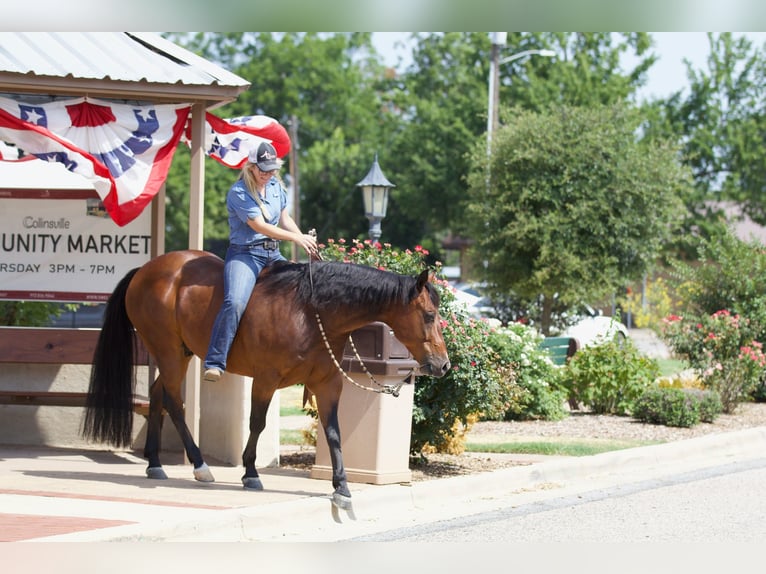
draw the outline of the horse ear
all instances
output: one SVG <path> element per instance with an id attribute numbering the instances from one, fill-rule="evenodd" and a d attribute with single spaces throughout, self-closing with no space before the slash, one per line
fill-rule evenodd
<path id="1" fill-rule="evenodd" d="M 427 269 L 423 270 L 417 279 L 417 288 L 418 292 L 422 291 L 422 290 L 428 282 L 430 278 L 430 271 Z"/>

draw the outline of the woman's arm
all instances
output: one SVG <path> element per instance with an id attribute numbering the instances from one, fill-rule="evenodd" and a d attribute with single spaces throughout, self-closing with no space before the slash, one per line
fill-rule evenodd
<path id="1" fill-rule="evenodd" d="M 258 216 L 254 219 L 248 219 L 248 225 L 255 231 L 268 237 L 279 240 L 292 241 L 301 247 L 310 255 L 315 255 L 317 252 L 317 244 L 316 239 L 312 236 L 307 234 L 303 234 L 293 219 L 288 213 L 287 209 L 283 209 L 280 215 L 280 227 L 267 223 L 262 216 Z"/>

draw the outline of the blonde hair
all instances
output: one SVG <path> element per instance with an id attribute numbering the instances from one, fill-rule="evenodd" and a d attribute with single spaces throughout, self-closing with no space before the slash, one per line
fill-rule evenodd
<path id="1" fill-rule="evenodd" d="M 246 161 L 242 168 L 240 177 L 244 180 L 249 190 L 252 192 L 256 192 L 256 180 L 250 168 L 252 165 L 257 167 L 257 163 Z M 277 171 L 274 175 L 282 185 L 284 185 L 280 175 L 279 169 L 282 167 L 283 163 L 282 159 L 276 159 L 278 166 Z"/>
<path id="2" fill-rule="evenodd" d="M 242 168 L 240 178 L 244 181 L 249 192 L 255 200 L 259 207 L 265 220 L 268 221 L 271 216 L 268 208 L 264 205 L 256 188 L 256 180 L 250 166 L 257 166 L 256 163 L 247 161 Z M 278 165 L 277 172 L 273 175 L 276 177 L 280 184 L 284 185 L 278 170 L 283 164 L 282 159 L 277 160 Z"/>

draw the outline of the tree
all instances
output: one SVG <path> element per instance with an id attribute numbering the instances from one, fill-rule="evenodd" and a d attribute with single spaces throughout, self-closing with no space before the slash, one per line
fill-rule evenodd
<path id="1" fill-rule="evenodd" d="M 541 302 L 541 331 L 549 334 L 554 301 L 558 300 L 568 306 L 596 301 L 642 275 L 656 258 L 663 243 L 678 223 L 682 208 L 680 195 L 690 184 L 689 172 L 677 161 L 677 149 L 671 144 L 637 138 L 638 113 L 622 105 L 584 108 L 561 106 L 546 114 L 517 110 L 494 137 L 491 161 L 487 162 L 484 149 L 474 155 L 475 168 L 469 176 L 470 202 L 468 209 L 476 255 L 486 260 L 486 278 L 498 291 Z"/>
<path id="2" fill-rule="evenodd" d="M 724 229 L 719 201 L 725 199 L 734 201 L 757 222 L 766 224 L 766 202 L 764 198 L 766 170 L 763 145 L 766 134 L 766 61 L 763 50 L 755 48 L 746 37 L 735 38 L 731 33 L 714 34 L 709 33 L 710 52 L 706 69 L 695 70 L 688 62 L 689 93 L 679 92 L 653 103 L 646 111 L 647 133 L 678 139 L 682 146 L 684 163 L 690 167 L 694 180 L 694 193 L 689 195 L 686 202 L 689 214 L 684 227 L 681 248 L 693 257 L 694 245 L 688 246 L 689 238 L 699 236 L 706 238 L 715 236 Z"/>
<path id="3" fill-rule="evenodd" d="M 385 232 L 393 235 L 395 244 L 422 243 L 443 259 L 440 242 L 447 234 L 466 235 L 465 199 L 467 185 L 464 177 L 471 169 L 475 150 L 486 150 L 487 96 L 491 43 L 487 33 L 451 33 L 414 35 L 413 64 L 396 81 L 387 95 L 401 113 L 402 127 L 392 145 L 401 165 L 390 179 L 397 185 L 392 197 L 392 216 L 384 222 Z M 624 102 L 645 80 L 646 72 L 656 58 L 645 55 L 651 40 L 647 34 L 573 33 L 518 33 L 509 33 L 502 57 L 532 49 L 555 49 L 556 58 L 530 57 L 503 63 L 500 70 L 500 119 L 506 117 L 509 104 L 526 109 L 542 111 L 555 104 L 592 105 Z M 626 72 L 619 67 L 619 55 L 632 50 L 640 59 L 636 66 Z"/>
<path id="4" fill-rule="evenodd" d="M 440 242 L 449 234 L 464 234 L 466 186 L 465 175 L 471 168 L 470 152 L 486 146 L 487 88 L 491 45 L 487 33 L 439 33 L 414 35 L 413 64 L 401 74 L 384 67 L 372 46 L 369 33 L 320 34 L 277 33 L 171 34 L 170 38 L 252 81 L 252 88 L 230 104 L 214 111 L 223 118 L 263 112 L 285 123 L 297 118 L 297 166 L 299 170 L 302 228 L 316 227 L 321 237 L 364 238 L 368 226 L 356 184 L 368 171 L 376 152 L 385 175 L 395 184 L 383 225 L 383 240 L 399 247 L 425 246 L 436 258 L 443 259 Z M 555 48 L 557 58 L 525 58 L 501 65 L 501 110 L 507 101 L 528 109 L 543 110 L 553 103 L 587 105 L 625 101 L 642 82 L 653 58 L 645 55 L 650 38 L 645 34 L 575 33 L 510 33 L 504 55 L 535 48 Z M 225 214 L 221 200 L 235 174 L 208 161 L 206 172 L 205 240 L 226 238 Z M 185 209 L 189 177 L 175 160 L 168 182 L 168 210 Z M 168 214 L 169 237 L 185 238 L 186 214 Z M 619 68 L 619 55 L 631 50 L 643 60 L 627 73 Z"/>

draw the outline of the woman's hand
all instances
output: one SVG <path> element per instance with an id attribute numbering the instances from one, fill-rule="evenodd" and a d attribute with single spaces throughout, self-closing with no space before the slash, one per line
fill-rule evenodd
<path id="1" fill-rule="evenodd" d="M 303 248 L 310 257 L 315 257 L 318 253 L 318 247 L 316 237 L 310 234 L 299 234 L 300 239 L 296 243 L 303 247 Z"/>

